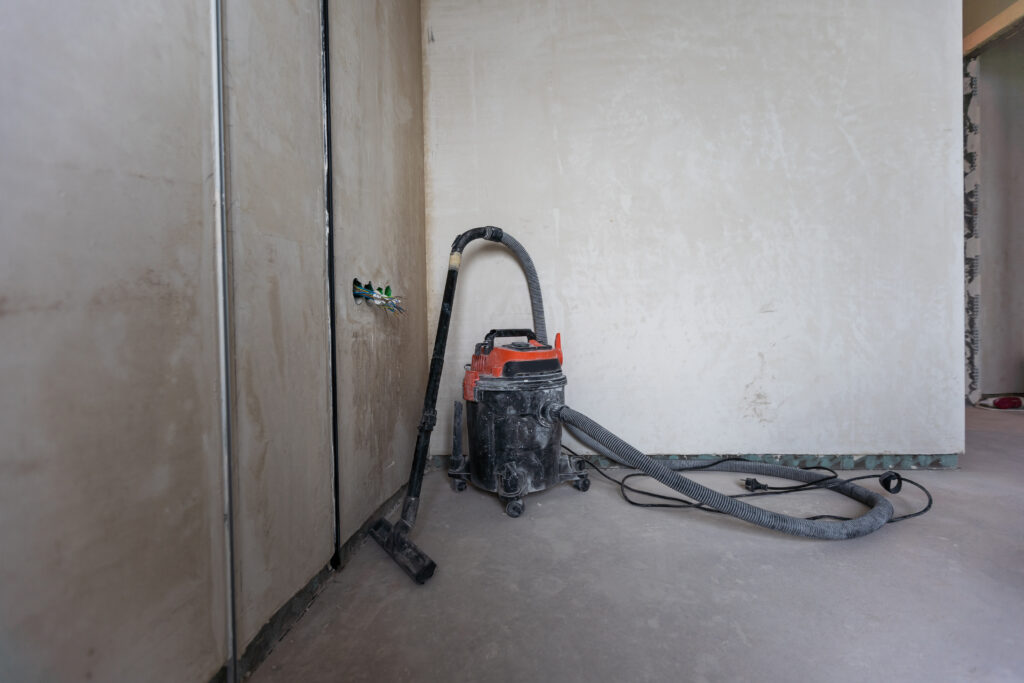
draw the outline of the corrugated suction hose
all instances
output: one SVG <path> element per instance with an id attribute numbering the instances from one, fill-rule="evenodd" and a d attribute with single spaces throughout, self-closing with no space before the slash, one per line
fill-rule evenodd
<path id="1" fill-rule="evenodd" d="M 544 344 L 548 343 L 544 311 L 540 284 L 538 276 L 532 259 L 523 246 L 507 232 L 503 232 L 500 241 L 515 255 L 523 270 L 527 281 L 535 334 L 540 342 Z"/>
<path id="2" fill-rule="evenodd" d="M 838 492 L 869 507 L 868 511 L 859 517 L 843 521 L 809 520 L 769 511 L 735 499 L 699 484 L 675 471 L 698 467 L 702 470 L 740 472 L 779 477 L 805 482 L 814 482 L 822 479 L 820 474 L 798 468 L 766 463 L 727 461 L 710 466 L 700 461 L 657 461 L 644 454 L 583 414 L 564 405 L 551 407 L 547 412 L 569 426 L 579 430 L 608 450 L 608 454 L 620 463 L 640 471 L 687 497 L 732 516 L 760 526 L 793 535 L 828 540 L 850 539 L 866 535 L 885 525 L 894 515 L 893 507 L 884 497 L 855 484 L 838 479 L 822 482 L 821 487 Z"/>

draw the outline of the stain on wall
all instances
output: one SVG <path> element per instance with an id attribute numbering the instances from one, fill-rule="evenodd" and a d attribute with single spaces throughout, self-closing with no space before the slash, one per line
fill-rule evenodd
<path id="1" fill-rule="evenodd" d="M 235 537 L 237 581 L 238 638 L 241 649 L 288 599 L 328 563 L 333 547 L 333 501 L 326 284 L 326 246 L 323 183 L 323 156 L 319 6 L 315 3 L 254 3 L 229 1 L 224 6 L 226 58 L 226 111 L 230 192 L 229 221 L 232 255 L 235 451 Z"/>
<path id="2" fill-rule="evenodd" d="M 5 3 L 0 10 L 0 80 L 5 85 L 0 120 L 0 350 L 0 586 L 0 681 L 102 680 L 193 681 L 209 679 L 226 658 L 213 245 L 209 17 L 208 3 L 187 1 L 162 5 Z"/>
<path id="3" fill-rule="evenodd" d="M 396 0 L 377 2 L 334 2 L 330 5 L 332 124 L 334 173 L 335 245 L 337 283 L 337 353 L 339 433 L 340 521 L 342 540 L 349 538 L 370 515 L 406 481 L 419 420 L 427 370 L 425 311 L 429 304 L 424 287 L 424 252 L 422 85 L 419 3 Z M 395 291 L 403 293 L 406 316 L 382 316 L 364 305 L 357 306 L 344 287 L 356 277 L 379 283 L 389 282 Z"/>
<path id="4" fill-rule="evenodd" d="M 643 1 L 628 4 L 583 0 L 516 2 L 424 1 L 428 329 L 435 323 L 452 236 L 472 226 L 494 224 L 507 230 L 530 250 L 545 289 L 549 332 L 563 332 L 568 401 L 648 453 L 952 454 L 963 450 L 963 260 L 959 2 L 824 3 L 800 0 L 767 3 Z M 488 329 L 530 325 L 525 282 L 513 259 L 500 248 L 471 245 L 464 256 L 442 384 L 433 453 L 447 453 L 452 403 L 460 393 L 461 368 Z"/>

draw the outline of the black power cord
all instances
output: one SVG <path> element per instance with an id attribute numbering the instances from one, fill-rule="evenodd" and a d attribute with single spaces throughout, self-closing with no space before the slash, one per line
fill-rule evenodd
<path id="1" fill-rule="evenodd" d="M 620 480 L 613 477 L 589 459 L 562 444 L 562 448 L 575 457 L 579 458 L 603 477 L 619 486 L 620 493 L 625 501 L 634 506 L 650 508 L 690 508 L 717 514 L 725 514 L 718 510 L 680 497 L 659 494 L 635 488 L 627 483 L 630 478 L 650 476 L 641 472 L 635 472 L 627 475 Z M 840 479 L 834 470 L 820 465 L 800 468 L 806 470 L 819 470 L 829 473 L 820 479 L 810 482 L 787 486 L 769 486 L 753 478 L 747 478 L 741 482 L 748 493 L 730 495 L 733 499 L 786 494 L 809 490 L 827 489 L 830 482 Z M 901 491 L 903 483 L 909 483 L 922 491 L 927 496 L 927 503 L 921 510 L 889 519 L 890 524 L 923 515 L 931 509 L 933 502 L 931 494 L 924 486 L 893 471 L 888 471 L 882 474 L 865 475 L 841 480 L 847 482 L 877 478 L 888 493 L 896 494 Z M 743 462 L 758 462 L 746 458 L 731 457 L 710 461 L 706 464 L 689 467 L 684 472 L 706 470 L 724 462 L 736 461 Z M 829 520 L 844 521 L 852 518 L 823 514 L 804 518 L 810 520 Z M 668 502 L 641 502 L 630 497 L 630 493 Z"/>

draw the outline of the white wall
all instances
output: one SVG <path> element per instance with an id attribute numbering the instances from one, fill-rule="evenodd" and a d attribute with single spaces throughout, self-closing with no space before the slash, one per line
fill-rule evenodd
<path id="1" fill-rule="evenodd" d="M 239 647 L 243 650 L 264 623 L 329 562 L 333 549 L 333 502 L 323 163 L 320 20 L 318 3 L 289 4 L 270 1 L 233 0 L 224 3 L 230 192 L 229 223 L 231 229 L 235 391 L 236 508 L 235 513 L 238 626 Z"/>
<path id="2" fill-rule="evenodd" d="M 226 657 L 223 533 L 219 443 L 213 213 L 209 10 L 206 2 L 147 5 L 117 2 L 0 4 L 0 197 L 0 631 L 0 681 L 203 681 L 217 671 Z"/>
<path id="3" fill-rule="evenodd" d="M 103 2 L 79 10 L 73 5 L 3 5 L 0 11 L 0 81 L 5 86 L 0 128 L 0 537 L 0 681 L 208 681 L 227 658 L 215 268 L 210 3 L 203 1 L 156 8 Z M 330 560 L 333 542 L 319 6 L 235 2 L 224 2 L 235 388 L 235 510 L 238 636 L 240 655 L 263 624 Z"/>
<path id="4" fill-rule="evenodd" d="M 427 369 L 423 340 L 425 336 L 423 166 L 422 92 L 419 3 L 406 0 L 385 0 L 375 3 L 342 1 L 330 5 L 330 18 L 335 227 L 340 504 L 341 538 L 346 540 L 406 481 L 420 416 Z M 395 293 L 405 295 L 406 315 L 397 317 L 355 303 L 350 293 L 353 277 L 380 287 L 389 282 Z"/>
<path id="5" fill-rule="evenodd" d="M 981 147 L 978 158 L 980 180 L 980 204 L 978 214 L 981 290 L 980 386 L 983 394 L 1024 392 L 1024 191 L 1024 118 L 1020 115 L 1024 108 L 1024 34 L 1019 34 L 993 43 L 979 57 L 978 99 L 980 111 L 979 132 Z"/>
<path id="6" fill-rule="evenodd" d="M 433 334 L 451 239 L 467 227 L 492 223 L 509 230 L 533 253 L 547 297 L 549 331 L 563 331 L 568 401 L 649 453 L 955 453 L 963 450 L 963 373 L 960 4 L 954 1 L 825 3 L 809 0 L 771 2 L 542 0 L 527 2 L 426 0 L 424 18 L 429 337 Z M 510 257 L 498 248 L 473 245 L 464 261 L 443 381 L 438 422 L 447 425 L 473 345 L 489 329 L 530 323 L 525 283 Z M 448 452 L 447 429 L 437 429 L 433 452 Z"/>

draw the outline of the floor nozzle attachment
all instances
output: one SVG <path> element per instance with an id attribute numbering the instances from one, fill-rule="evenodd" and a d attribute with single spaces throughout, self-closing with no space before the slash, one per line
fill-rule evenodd
<path id="1" fill-rule="evenodd" d="M 404 571 L 417 583 L 422 585 L 433 576 L 436 569 L 436 563 L 407 538 L 406 534 L 401 531 L 402 525 L 393 525 L 382 517 L 370 528 L 369 533 Z"/>

